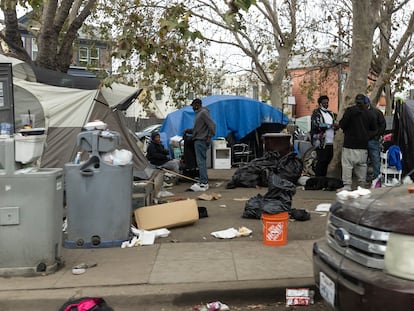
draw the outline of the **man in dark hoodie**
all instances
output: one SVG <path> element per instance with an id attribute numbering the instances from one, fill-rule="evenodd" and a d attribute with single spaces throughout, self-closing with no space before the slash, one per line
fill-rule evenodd
<path id="1" fill-rule="evenodd" d="M 156 132 L 157 133 L 152 133 L 151 137 L 151 141 L 147 148 L 147 152 L 146 156 L 150 163 L 151 164 L 156 167 L 160 167 L 171 170 L 177 173 L 180 173 L 180 165 L 179 160 L 170 158 L 168 150 L 164 148 L 163 144 L 161 142 L 160 138 L 160 134 Z"/>
<path id="2" fill-rule="evenodd" d="M 197 98 L 192 101 L 191 105 L 193 110 L 196 114 L 193 128 L 189 129 L 185 129 L 183 132 L 183 137 L 187 134 L 192 134 L 192 139 L 194 142 L 194 147 L 196 156 L 196 160 L 199 171 L 199 182 L 192 185 L 190 189 L 194 191 L 206 191 L 209 187 L 208 183 L 207 164 L 207 150 L 211 143 L 211 138 L 215 135 L 216 125 L 212 119 L 210 115 L 210 111 L 206 108 L 202 106 L 202 100 Z"/>
<path id="3" fill-rule="evenodd" d="M 344 186 L 343 190 L 352 190 L 352 174 L 354 173 L 360 186 L 366 187 L 366 182 L 368 146 L 368 140 L 376 134 L 376 124 L 375 120 L 368 110 L 369 101 L 366 96 L 362 94 L 358 94 L 355 98 L 355 105 L 351 106 L 346 109 L 342 118 L 339 122 L 340 127 L 344 133 L 344 141 L 342 151 L 342 156 L 341 160 L 342 164 L 342 179 Z"/>

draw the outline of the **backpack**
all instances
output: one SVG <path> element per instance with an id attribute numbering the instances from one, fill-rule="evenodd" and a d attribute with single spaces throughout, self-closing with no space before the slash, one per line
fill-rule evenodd
<path id="1" fill-rule="evenodd" d="M 58 311 L 114 311 L 106 302 L 103 298 L 97 297 L 81 297 L 83 298 L 75 299 L 70 299 L 63 304 L 59 309 Z"/>

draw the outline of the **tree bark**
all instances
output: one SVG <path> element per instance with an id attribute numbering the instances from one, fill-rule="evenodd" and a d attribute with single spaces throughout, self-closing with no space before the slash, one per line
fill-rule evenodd
<path id="1" fill-rule="evenodd" d="M 355 96 L 359 93 L 366 94 L 367 86 L 367 79 L 372 59 L 372 47 L 374 31 L 377 24 L 377 18 L 379 14 L 380 5 L 380 1 L 374 0 L 352 0 L 353 19 L 353 28 L 352 45 L 349 66 L 349 72 L 344 89 L 342 100 L 342 104 L 339 108 L 339 112 L 338 119 L 341 119 L 346 108 L 353 105 Z M 334 143 L 334 155 L 328 169 L 328 174 L 336 177 L 340 177 L 341 167 L 341 158 L 343 142 L 343 135 L 342 130 L 338 130 L 335 136 Z"/>

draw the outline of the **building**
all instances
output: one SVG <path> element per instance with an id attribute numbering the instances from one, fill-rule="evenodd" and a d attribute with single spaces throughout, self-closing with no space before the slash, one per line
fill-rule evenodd
<path id="1" fill-rule="evenodd" d="M 99 36 L 94 36 L 81 31 L 78 32 L 78 38 L 75 42 L 73 48 L 74 49 L 73 54 L 72 62 L 67 73 L 75 76 L 92 77 L 96 77 L 98 72 L 104 72 L 104 74 L 110 74 L 112 71 L 112 62 L 110 44 L 106 41 L 95 39 Z M 24 47 L 30 56 L 32 60 L 36 60 L 38 49 L 36 42 L 36 38 L 33 34 L 23 27 L 19 28 L 19 29 Z M 18 23 L 22 25 L 29 25 L 29 16 L 26 14 L 18 19 Z"/>

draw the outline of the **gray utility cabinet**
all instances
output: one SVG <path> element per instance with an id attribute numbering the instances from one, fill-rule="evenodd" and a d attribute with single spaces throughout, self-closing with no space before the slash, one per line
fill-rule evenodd
<path id="1" fill-rule="evenodd" d="M 14 144 L 13 139 L 0 140 L 0 151 L 3 165 L 0 165 L 0 276 L 31 276 L 51 273 L 56 271 L 61 263 L 62 225 L 63 221 L 63 170 L 59 168 L 42 168 L 14 169 Z"/>
<path id="2" fill-rule="evenodd" d="M 67 209 L 67 236 L 63 245 L 68 248 L 85 248 L 118 246 L 124 241 L 128 239 L 131 225 L 132 184 L 133 176 L 132 164 L 120 165 L 112 165 L 102 160 L 101 154 L 115 148 L 119 142 L 118 133 L 114 132 L 114 136 L 101 136 L 101 131 L 96 131 L 81 132 L 78 136 L 78 145 L 87 151 L 92 152 L 88 160 L 79 164 L 67 163 L 65 167 L 65 182 Z"/>

